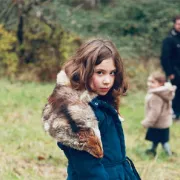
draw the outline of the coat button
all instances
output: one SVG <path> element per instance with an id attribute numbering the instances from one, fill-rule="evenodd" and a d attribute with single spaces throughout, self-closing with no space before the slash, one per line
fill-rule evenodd
<path id="1" fill-rule="evenodd" d="M 95 102 L 95 105 L 98 106 L 98 104 L 99 103 Z"/>

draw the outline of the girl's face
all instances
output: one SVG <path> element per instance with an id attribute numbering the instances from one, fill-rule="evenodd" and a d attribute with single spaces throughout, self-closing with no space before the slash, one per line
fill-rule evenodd
<path id="1" fill-rule="evenodd" d="M 162 86 L 162 84 L 160 83 L 152 77 L 150 76 L 147 81 L 148 90 L 149 89 L 151 89 L 156 88 Z"/>
<path id="2" fill-rule="evenodd" d="M 114 62 L 112 58 L 108 58 L 108 59 L 103 60 L 99 65 L 95 66 L 93 75 L 91 79 L 90 80 L 90 86 L 93 91 L 99 95 L 101 95 L 103 96 L 107 94 L 112 87 L 114 83 L 115 78 L 116 68 Z"/>

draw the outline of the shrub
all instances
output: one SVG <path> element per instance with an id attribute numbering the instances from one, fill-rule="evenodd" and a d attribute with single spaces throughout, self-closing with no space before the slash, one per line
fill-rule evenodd
<path id="1" fill-rule="evenodd" d="M 24 37 L 23 46 L 20 46 L 19 51 L 19 57 L 21 60 L 21 64 L 19 67 L 20 72 L 19 73 L 19 78 L 22 80 L 27 80 L 45 81 L 54 80 L 58 71 L 60 70 L 62 65 L 81 43 L 81 39 L 76 35 L 72 33 L 67 32 L 61 27 L 57 25 L 54 29 L 36 19 L 28 19 L 32 23 L 27 23 L 24 30 Z"/>
<path id="2" fill-rule="evenodd" d="M 18 70 L 18 58 L 15 51 L 16 45 L 16 37 L 13 32 L 9 32 L 5 30 L 2 24 L 0 24 L 0 59 L 1 73 L 3 72 L 8 74 L 9 75 L 14 75 Z"/>

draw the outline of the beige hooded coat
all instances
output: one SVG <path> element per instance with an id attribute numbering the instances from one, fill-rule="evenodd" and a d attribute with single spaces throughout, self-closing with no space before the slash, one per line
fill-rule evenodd
<path id="1" fill-rule="evenodd" d="M 175 86 L 160 86 L 160 87 L 149 90 L 146 96 L 145 101 L 145 119 L 140 123 L 146 128 L 158 128 L 162 129 L 170 127 L 172 124 L 172 110 L 171 106 L 173 97 L 174 97 L 174 93 L 176 88 Z"/>

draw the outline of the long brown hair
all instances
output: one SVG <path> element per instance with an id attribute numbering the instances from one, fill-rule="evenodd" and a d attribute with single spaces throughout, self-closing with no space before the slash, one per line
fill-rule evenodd
<path id="1" fill-rule="evenodd" d="M 125 80 L 124 70 L 123 65 L 123 63 L 117 50 L 115 46 L 111 41 L 107 40 L 98 39 L 94 39 L 87 42 L 82 45 L 81 46 L 76 52 L 74 56 L 70 58 L 70 60 L 65 64 L 63 68 L 68 76 L 70 80 L 73 89 L 80 90 L 87 89 L 88 91 L 92 91 L 89 85 L 90 80 L 93 75 L 95 66 L 99 64 L 104 60 L 110 58 L 112 58 L 114 61 L 116 69 L 116 72 L 114 84 L 112 88 L 105 97 L 118 111 L 119 107 L 120 100 L 119 99 L 119 95 L 123 93 L 127 90 L 127 84 Z"/>

